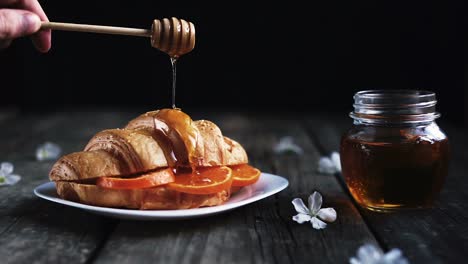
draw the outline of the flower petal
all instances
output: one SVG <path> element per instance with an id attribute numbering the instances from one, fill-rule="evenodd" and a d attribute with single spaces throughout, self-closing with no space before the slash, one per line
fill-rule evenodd
<path id="1" fill-rule="evenodd" d="M 336 151 L 331 154 L 331 160 L 333 163 L 335 167 L 337 172 L 341 172 L 342 169 L 341 166 L 340 154 Z"/>
<path id="2" fill-rule="evenodd" d="M 58 158 L 60 158 L 59 157 L 61 153 L 61 148 L 58 144 L 51 142 L 45 142 L 37 147 L 36 152 L 36 159 L 40 161 L 54 160 Z"/>
<path id="3" fill-rule="evenodd" d="M 382 263 L 406 264 L 410 263 L 408 261 L 405 257 L 403 257 L 401 250 L 397 249 L 393 249 L 389 251 L 380 259 L 384 262 Z"/>
<path id="4" fill-rule="evenodd" d="M 336 169 L 336 168 L 332 160 L 328 157 L 322 157 L 319 159 L 318 166 L 318 171 L 319 173 L 328 174 L 333 174 L 337 172 Z"/>
<path id="5" fill-rule="evenodd" d="M 383 253 L 381 249 L 372 244 L 365 244 L 358 249 L 357 256 L 361 263 L 376 263 L 383 255 Z"/>
<path id="6" fill-rule="evenodd" d="M 0 174 L 4 176 L 6 176 L 12 173 L 14 169 L 14 165 L 12 163 L 8 162 L 2 162 L 0 166 Z"/>
<path id="7" fill-rule="evenodd" d="M 280 154 L 284 153 L 288 153 L 290 152 L 299 155 L 301 155 L 303 152 L 302 148 L 294 143 L 293 140 L 293 138 L 289 136 L 284 136 L 286 137 L 281 138 L 279 142 L 275 145 L 273 149 L 275 153 Z"/>
<path id="8" fill-rule="evenodd" d="M 317 216 L 322 220 L 328 222 L 333 222 L 336 220 L 337 216 L 337 215 L 336 211 L 332 208 L 321 208 L 317 214 Z"/>
<path id="9" fill-rule="evenodd" d="M 17 175 L 11 174 L 5 177 L 5 183 L 9 185 L 13 185 L 17 183 L 17 182 L 21 180 L 21 176 Z"/>
<path id="10" fill-rule="evenodd" d="M 318 212 L 320 209 L 322 205 L 322 196 L 319 192 L 315 191 L 314 192 L 313 194 L 309 196 L 308 201 L 309 208 L 311 215 L 315 216 Z"/>
<path id="11" fill-rule="evenodd" d="M 361 262 L 354 257 L 351 257 L 349 261 L 349 264 L 363 264 Z"/>
<path id="12" fill-rule="evenodd" d="M 292 200 L 292 204 L 294 205 L 295 210 L 299 213 L 305 214 L 309 214 L 309 209 L 307 208 L 301 198 L 296 198 Z"/>
<path id="13" fill-rule="evenodd" d="M 316 217 L 312 217 L 310 221 L 311 221 L 313 228 L 318 229 L 322 229 L 326 228 L 327 224 Z"/>
<path id="14" fill-rule="evenodd" d="M 302 223 L 310 221 L 312 217 L 310 215 L 306 214 L 298 213 L 300 214 L 294 215 L 292 219 L 300 224 L 302 224 Z"/>

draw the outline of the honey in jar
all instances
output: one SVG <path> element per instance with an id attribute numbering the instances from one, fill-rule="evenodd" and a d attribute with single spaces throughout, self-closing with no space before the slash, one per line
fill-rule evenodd
<path id="1" fill-rule="evenodd" d="M 448 172 L 449 152 L 449 142 L 446 135 L 437 124 L 435 120 L 441 115 L 435 111 L 436 100 L 435 93 L 429 91 L 407 90 L 369 90 L 359 92 L 354 95 L 354 111 L 350 113 L 353 123 L 352 127 L 342 136 L 340 150 L 342 173 L 348 188 L 353 197 L 361 206 L 376 211 L 388 211 L 404 208 L 427 208 L 432 207 L 440 192 Z"/>

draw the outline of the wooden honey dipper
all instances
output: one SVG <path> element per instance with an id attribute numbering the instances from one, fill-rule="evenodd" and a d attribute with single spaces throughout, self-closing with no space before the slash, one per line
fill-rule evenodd
<path id="1" fill-rule="evenodd" d="M 169 19 L 165 18 L 161 20 L 155 19 L 153 22 L 151 29 L 144 29 L 121 27 L 95 25 L 52 22 L 42 22 L 41 29 L 46 29 L 72 31 L 110 34 L 135 36 L 144 37 L 150 37 L 152 46 L 168 54 L 172 57 L 176 58 L 193 50 L 195 43 L 195 28 L 193 23 L 173 17 Z"/>

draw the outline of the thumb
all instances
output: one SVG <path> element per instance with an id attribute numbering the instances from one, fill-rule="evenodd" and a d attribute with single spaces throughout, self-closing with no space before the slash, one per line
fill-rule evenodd
<path id="1" fill-rule="evenodd" d="M 41 25 L 40 18 L 35 14 L 31 12 L 23 10 L 11 9 L 0 9 L 0 39 L 12 39 L 32 34 L 36 32 L 40 29 Z"/>

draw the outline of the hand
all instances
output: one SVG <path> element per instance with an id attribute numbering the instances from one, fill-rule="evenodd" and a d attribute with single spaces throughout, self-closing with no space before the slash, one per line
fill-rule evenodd
<path id="1" fill-rule="evenodd" d="M 48 19 L 42 8 L 37 0 L 0 0 L 0 49 L 8 47 L 15 38 L 17 38 L 30 35 L 35 47 L 41 52 L 47 52 L 51 46 L 51 30 L 43 30 L 39 31 L 41 26 L 41 21 L 48 21 Z"/>

